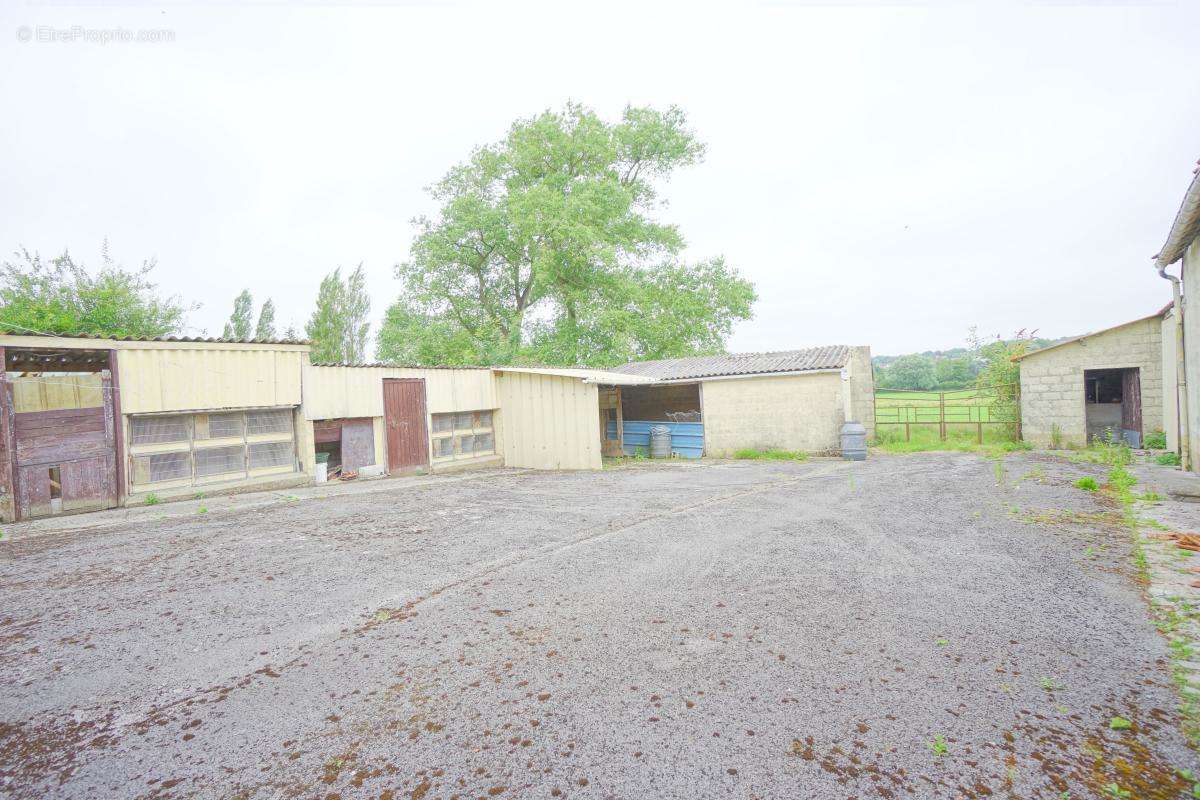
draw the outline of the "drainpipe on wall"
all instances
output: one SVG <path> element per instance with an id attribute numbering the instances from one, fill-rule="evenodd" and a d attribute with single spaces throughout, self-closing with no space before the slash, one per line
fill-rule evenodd
<path id="1" fill-rule="evenodd" d="M 1180 279 L 1166 272 L 1166 265 L 1159 265 L 1157 269 L 1159 276 L 1172 282 L 1173 298 L 1173 309 L 1177 319 L 1175 330 L 1176 343 L 1177 401 L 1177 411 L 1179 431 L 1178 435 L 1182 468 L 1186 471 L 1191 469 L 1190 438 L 1190 422 L 1188 414 L 1188 403 L 1186 369 L 1184 327 L 1184 310 Z"/>

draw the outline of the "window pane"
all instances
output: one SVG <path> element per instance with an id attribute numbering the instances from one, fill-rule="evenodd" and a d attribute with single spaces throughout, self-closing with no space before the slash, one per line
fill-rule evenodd
<path id="1" fill-rule="evenodd" d="M 201 418 L 197 420 L 196 429 L 196 440 L 237 437 L 241 438 L 243 427 L 243 415 L 239 413 L 227 413 L 223 414 L 207 414 L 207 432 L 205 433 L 205 426 Z"/>
<path id="2" fill-rule="evenodd" d="M 486 433 L 475 436 L 474 447 L 475 454 L 491 453 L 494 449 L 494 441 L 492 433 Z"/>
<path id="3" fill-rule="evenodd" d="M 178 416 L 146 417 L 133 417 L 131 423 L 131 443 L 135 445 L 145 444 L 175 442 L 185 442 L 189 440 L 191 428 L 191 419 L 187 416 Z"/>
<path id="4" fill-rule="evenodd" d="M 443 437 L 445 438 L 434 439 L 434 457 L 446 457 L 454 455 L 454 441 L 453 437 Z"/>
<path id="5" fill-rule="evenodd" d="M 246 427 L 248 435 L 253 435 L 277 433 L 290 433 L 292 429 L 292 411 L 288 409 L 277 409 L 279 410 L 253 411 L 246 413 Z"/>
<path id="6" fill-rule="evenodd" d="M 458 437 L 460 445 L 459 448 L 459 453 L 469 455 L 473 453 L 474 449 L 474 443 L 475 437 L 472 435 L 464 435 L 459 437 Z"/>
<path id="7" fill-rule="evenodd" d="M 190 454 L 186 452 L 155 454 L 135 457 L 133 467 L 133 483 L 140 484 L 159 482 L 190 478 L 191 474 Z"/>
<path id="8" fill-rule="evenodd" d="M 470 429 L 473 427 L 473 412 L 461 412 L 454 415 L 454 426 L 455 430 Z"/>
<path id="9" fill-rule="evenodd" d="M 435 414 L 432 418 L 432 430 L 434 433 L 449 432 L 453 429 L 453 414 Z"/>
<path id="10" fill-rule="evenodd" d="M 476 426 L 483 428 L 490 428 L 493 426 L 492 417 L 492 411 L 487 410 L 479 412 L 479 420 Z"/>
<path id="11" fill-rule="evenodd" d="M 250 469 L 256 469 L 289 465 L 294 462 L 293 453 L 293 442 L 274 442 L 251 444 L 249 448 Z"/>
<path id="12" fill-rule="evenodd" d="M 245 466 L 243 446 L 239 445 L 232 446 L 198 449 L 194 451 L 195 473 L 197 477 L 244 472 Z"/>

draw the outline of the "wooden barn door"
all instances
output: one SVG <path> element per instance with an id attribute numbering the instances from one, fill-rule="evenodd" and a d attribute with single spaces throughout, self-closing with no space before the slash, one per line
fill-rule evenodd
<path id="1" fill-rule="evenodd" d="M 92 510 L 115 507 L 118 500 L 116 444 L 114 425 L 112 379 L 106 370 L 102 375 L 101 390 L 102 403 L 98 406 L 40 411 L 12 412 L 11 384 L 7 385 L 9 410 L 12 415 L 12 464 L 16 513 L 18 519 L 30 519 L 64 512 Z"/>
<path id="2" fill-rule="evenodd" d="M 427 466 L 429 449 L 426 416 L 425 384 L 423 379 L 399 379 L 389 378 L 383 380 L 383 386 L 388 468 L 390 472 L 404 471 Z"/>
<path id="3" fill-rule="evenodd" d="M 1127 431 L 1135 432 L 1140 440 L 1142 429 L 1142 396 L 1140 382 L 1140 368 L 1131 368 L 1122 371 L 1122 414 L 1121 427 Z M 1140 441 L 1135 446 L 1140 446 Z"/>

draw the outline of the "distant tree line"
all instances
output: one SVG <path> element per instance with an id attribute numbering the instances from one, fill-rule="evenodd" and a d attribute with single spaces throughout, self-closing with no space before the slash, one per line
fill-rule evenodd
<path id="1" fill-rule="evenodd" d="M 997 336 L 982 339 L 973 328 L 968 337 L 971 346 L 939 351 L 928 351 L 897 356 L 876 356 L 872 360 L 877 388 L 935 391 L 952 391 L 983 385 L 995 385 L 999 383 L 1015 383 L 1018 379 L 1017 366 L 1010 361 L 1012 356 L 1042 348 L 1062 340 L 1045 339 L 1021 330 L 1009 338 Z"/>

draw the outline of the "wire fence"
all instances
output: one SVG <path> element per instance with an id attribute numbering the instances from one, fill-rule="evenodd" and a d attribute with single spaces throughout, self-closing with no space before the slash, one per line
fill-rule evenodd
<path id="1" fill-rule="evenodd" d="M 978 442 L 983 443 L 985 429 L 1001 432 L 1015 439 L 1021 439 L 1018 386 L 1006 385 L 946 391 L 935 391 L 892 389 L 877 389 L 875 393 L 874 416 L 877 431 L 885 429 L 895 432 L 903 431 L 905 441 L 911 441 L 913 429 L 926 430 L 936 427 L 940 440 L 946 440 L 952 431 L 973 431 Z"/>

